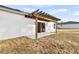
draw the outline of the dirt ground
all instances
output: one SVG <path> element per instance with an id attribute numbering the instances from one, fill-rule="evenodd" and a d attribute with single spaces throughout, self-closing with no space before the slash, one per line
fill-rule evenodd
<path id="1" fill-rule="evenodd" d="M 7 53 L 12 54 L 74 54 L 79 53 L 79 31 L 68 31 L 58 30 L 57 34 L 53 35 L 51 35 L 41 38 L 37 40 L 35 40 L 28 38 L 24 36 L 23 37 L 19 37 L 11 39 L 7 39 L 7 40 L 0 41 L 0 53 L 2 53 L 9 54 Z"/>

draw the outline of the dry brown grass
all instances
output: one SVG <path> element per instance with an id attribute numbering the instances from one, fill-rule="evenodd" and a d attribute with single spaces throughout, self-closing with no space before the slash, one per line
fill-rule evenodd
<path id="1" fill-rule="evenodd" d="M 43 38 L 39 40 L 39 42 L 40 40 L 39 45 L 41 48 L 38 49 L 40 49 L 40 53 L 56 53 L 54 54 L 62 53 L 60 54 L 65 53 L 72 53 L 70 54 L 75 53 L 79 53 L 79 33 L 70 33 L 64 32 L 61 32 L 57 33 L 54 37 L 51 35 L 47 37 Z"/>
<path id="2" fill-rule="evenodd" d="M 23 36 L 24 37 L 19 37 L 15 38 L 2 41 L 0 41 L 0 53 L 37 53 L 38 51 L 36 46 L 36 42 L 35 44 L 34 40 L 28 38 Z"/>
<path id="3" fill-rule="evenodd" d="M 60 54 L 64 53 L 62 54 L 69 53 L 70 54 L 75 53 L 79 53 L 79 34 L 77 30 L 77 32 L 73 31 L 57 31 L 59 32 L 55 35 L 52 35 L 41 38 L 37 40 L 35 40 L 25 37 L 19 37 L 15 38 L 2 41 L 0 41 L 0 53 L 47 53 L 48 55 L 48 53 L 52 54 L 56 53 L 54 54 L 62 53 Z"/>

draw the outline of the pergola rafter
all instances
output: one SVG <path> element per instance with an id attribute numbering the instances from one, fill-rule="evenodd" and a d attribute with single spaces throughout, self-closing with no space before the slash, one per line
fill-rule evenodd
<path id="1" fill-rule="evenodd" d="M 36 17 L 38 16 L 38 18 L 40 18 L 44 19 L 48 21 L 57 21 L 61 20 L 57 18 L 53 16 L 52 16 L 49 14 L 42 11 L 39 11 L 39 9 L 35 10 L 37 11 L 32 12 L 32 15 Z"/>

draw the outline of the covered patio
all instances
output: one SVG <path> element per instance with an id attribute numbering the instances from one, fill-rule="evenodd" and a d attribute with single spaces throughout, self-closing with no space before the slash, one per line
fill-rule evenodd
<path id="1" fill-rule="evenodd" d="M 55 34 L 57 31 L 57 21 L 61 20 L 60 19 L 50 15 L 51 14 L 46 13 L 42 11 L 39 11 L 39 9 L 35 11 L 29 14 L 30 15 L 25 15 L 25 17 L 28 17 L 36 19 L 35 20 L 35 35 L 30 35 L 30 38 L 36 39 L 46 36 L 53 34 Z M 40 32 L 40 28 L 39 23 L 38 25 L 39 21 L 44 21 L 48 23 L 52 23 L 52 22 L 56 24 L 50 26 L 54 26 L 55 28 L 54 27 L 55 30 L 50 31 L 52 32 L 45 32 L 45 29 L 47 29 L 43 27 L 45 27 L 44 24 L 41 24 L 44 26 L 41 26 L 42 28 L 41 27 L 42 31 L 43 32 Z M 50 29 L 50 28 L 49 27 L 49 29 Z M 49 30 L 48 29 L 48 31 L 49 31 Z"/>

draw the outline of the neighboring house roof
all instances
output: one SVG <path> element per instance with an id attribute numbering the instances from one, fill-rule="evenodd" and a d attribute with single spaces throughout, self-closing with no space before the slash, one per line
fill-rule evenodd
<path id="1" fill-rule="evenodd" d="M 58 25 L 65 24 L 79 24 L 79 22 L 75 21 L 67 21 L 69 22 L 64 22 L 58 23 Z"/>
<path id="2" fill-rule="evenodd" d="M 30 18 L 34 18 L 34 20 L 37 16 L 38 15 L 39 16 L 38 19 L 48 21 L 59 21 L 60 19 L 51 15 L 48 14 L 44 12 L 42 14 L 41 10 L 39 13 L 37 10 L 31 13 L 26 12 L 16 9 L 15 9 L 1 5 L 0 6 L 0 10 L 3 10 L 9 12 L 18 14 L 23 15 L 26 17 Z"/>

